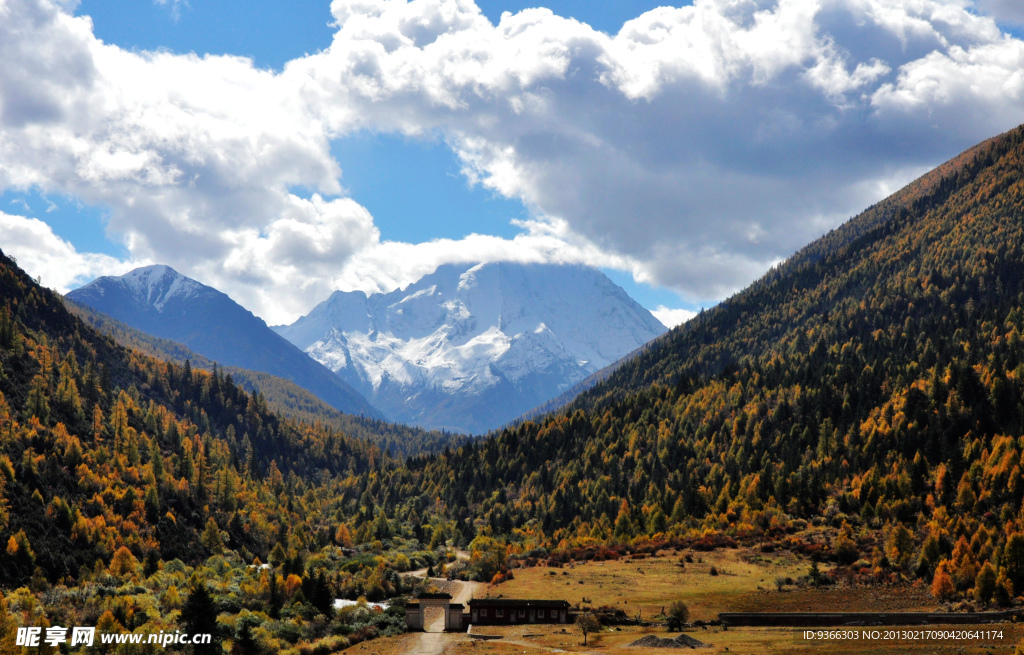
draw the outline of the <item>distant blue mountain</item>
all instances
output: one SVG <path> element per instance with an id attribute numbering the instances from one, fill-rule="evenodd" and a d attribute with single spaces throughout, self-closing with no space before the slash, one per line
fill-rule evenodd
<path id="1" fill-rule="evenodd" d="M 182 275 L 170 267 L 158 265 L 139 268 L 119 277 L 104 276 L 66 295 L 71 301 L 91 307 L 148 334 L 182 343 L 194 351 L 227 366 L 236 366 L 285 378 L 306 389 L 339 411 L 381 419 L 385 416 L 347 383 L 269 328 L 266 323 L 221 292 Z"/>

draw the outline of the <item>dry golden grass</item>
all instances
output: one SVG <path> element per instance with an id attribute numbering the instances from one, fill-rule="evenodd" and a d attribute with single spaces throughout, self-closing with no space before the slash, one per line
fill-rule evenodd
<path id="1" fill-rule="evenodd" d="M 787 551 L 767 554 L 742 548 L 690 554 L 695 561 L 681 568 L 677 565 L 683 553 L 665 552 L 654 558 L 579 564 L 558 569 L 543 567 L 515 570 L 515 579 L 487 590 L 490 597 L 564 599 L 575 605 L 586 599 L 591 606 L 609 605 L 651 620 L 674 600 L 684 600 L 691 609 L 691 620 L 713 620 L 722 611 L 903 611 L 935 609 L 936 605 L 925 587 L 916 584 L 897 587 L 840 586 L 821 589 L 788 588 L 781 593 L 775 590 L 774 578 L 806 575 L 810 562 Z M 802 630 L 786 628 L 712 628 L 687 631 L 690 635 L 712 646 L 702 653 L 779 654 L 820 653 L 885 655 L 906 653 L 992 653 L 1010 655 L 1024 635 L 1024 624 L 977 625 L 978 629 L 1003 629 L 1003 639 L 980 642 L 919 641 L 915 642 L 868 641 L 824 642 L 803 640 Z M 630 643 L 647 634 L 672 637 L 659 627 L 608 629 L 589 636 L 587 646 L 582 646 L 582 636 L 574 625 L 493 626 L 474 626 L 474 633 L 500 635 L 500 641 L 475 641 L 463 634 L 442 636 L 443 655 L 510 655 L 514 653 L 570 652 L 615 655 L 663 655 L 678 651 L 629 647 Z M 360 655 L 397 655 L 417 652 L 419 634 L 379 640 L 349 650 Z M 720 572 L 716 577 L 709 574 L 712 565 Z"/>
<path id="2" fill-rule="evenodd" d="M 693 562 L 681 567 L 677 565 L 682 555 L 663 552 L 659 557 L 637 560 L 630 559 L 573 565 L 558 569 L 543 567 L 515 570 L 515 579 L 489 589 L 489 596 L 501 595 L 510 598 L 566 599 L 572 604 L 620 607 L 630 615 L 640 612 L 646 619 L 658 615 L 673 601 L 682 600 L 690 606 L 692 620 L 713 620 L 721 611 L 734 611 L 744 597 L 758 593 L 758 586 L 765 590 L 774 589 L 774 578 L 781 575 L 796 577 L 806 573 L 808 564 L 790 553 L 776 553 L 753 560 L 750 552 L 745 549 L 727 549 L 706 553 L 692 553 Z M 711 567 L 715 567 L 720 575 L 710 575 Z"/>
<path id="3" fill-rule="evenodd" d="M 655 558 L 579 564 L 558 569 L 543 567 L 515 570 L 515 579 L 488 589 L 488 595 L 521 598 L 564 599 L 575 605 L 586 599 L 585 605 L 619 607 L 632 616 L 640 611 L 646 620 L 655 617 L 674 600 L 686 602 L 690 608 L 691 620 L 714 620 L 721 611 L 935 611 L 938 606 L 925 585 L 875 586 L 837 586 L 815 589 L 789 586 L 779 593 L 774 582 L 777 577 L 797 578 L 807 573 L 811 562 L 787 551 L 765 554 L 754 549 L 738 548 L 691 554 L 695 562 L 678 567 L 681 554 L 662 552 Z M 716 577 L 709 574 L 712 565 L 720 572 Z"/>

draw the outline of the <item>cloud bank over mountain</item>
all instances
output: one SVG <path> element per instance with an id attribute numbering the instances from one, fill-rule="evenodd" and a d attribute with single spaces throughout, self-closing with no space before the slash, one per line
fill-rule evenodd
<path id="1" fill-rule="evenodd" d="M 131 265 L 106 254 L 78 252 L 71 244 L 54 234 L 50 226 L 38 219 L 12 215 L 0 212 L 0 247 L 9 254 L 16 253 L 21 259 L 17 262 L 23 269 L 45 278 L 44 284 L 65 290 L 76 284 L 107 274 L 117 274 L 132 269 Z"/>
<path id="2" fill-rule="evenodd" d="M 270 322 L 290 321 L 336 288 L 383 292 L 412 282 L 442 263 L 498 260 L 584 263 L 632 272 L 637 279 L 671 287 L 694 300 L 722 298 L 809 240 L 933 165 L 976 141 L 1024 121 L 1024 43 L 1002 31 L 997 21 L 1018 19 L 1011 3 L 926 0 L 698 0 L 693 6 L 655 9 L 628 22 L 613 36 L 540 8 L 506 15 L 495 26 L 469 0 L 335 0 L 330 7 L 338 28 L 331 47 L 270 72 L 238 57 L 126 51 L 95 38 L 90 18 L 74 15 L 70 4 L 44 0 L 0 0 L 0 187 L 71 195 L 109 210 L 108 232 L 127 247 L 132 263 L 164 262 L 227 292 Z M 415 244 L 383 241 L 370 213 L 343 190 L 344 174 L 331 156 L 330 143 L 363 130 L 443 139 L 458 155 L 468 182 L 523 201 L 533 215 L 514 240 L 485 235 Z M 2 243 L 58 288 L 109 263 L 113 274 L 131 265 L 76 252 L 64 270 L 38 253 L 53 233 L 34 244 L 29 238 Z M 4 215 L 5 229 L 37 230 L 26 218 Z"/>

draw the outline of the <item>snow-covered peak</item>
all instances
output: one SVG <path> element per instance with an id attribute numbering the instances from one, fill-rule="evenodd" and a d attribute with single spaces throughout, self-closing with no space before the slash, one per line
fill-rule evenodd
<path id="1" fill-rule="evenodd" d="M 119 277 L 105 278 L 118 281 L 137 300 L 161 311 L 167 302 L 173 298 L 190 298 L 210 288 L 181 274 L 169 266 L 163 265 L 152 265 L 135 269 Z"/>
<path id="2" fill-rule="evenodd" d="M 273 328 L 301 349 L 308 349 L 311 345 L 327 336 L 333 330 L 366 333 L 373 331 L 373 322 L 369 312 L 369 307 L 366 294 L 361 291 L 346 292 L 335 291 L 327 300 L 319 304 L 307 315 L 302 317 L 291 326 L 277 326 Z"/>
<path id="3" fill-rule="evenodd" d="M 590 374 L 620 358 L 666 331 L 664 326 L 598 270 L 582 266 L 508 263 L 445 265 L 402 290 L 367 296 L 359 292 L 337 292 L 292 325 L 274 329 L 360 390 L 394 419 L 429 427 L 444 427 L 475 431 L 496 426 L 548 400 Z"/>

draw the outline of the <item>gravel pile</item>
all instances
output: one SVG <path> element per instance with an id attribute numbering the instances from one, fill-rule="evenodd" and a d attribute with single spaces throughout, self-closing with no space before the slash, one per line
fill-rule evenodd
<path id="1" fill-rule="evenodd" d="M 709 647 L 710 646 L 686 634 L 680 634 L 675 639 L 664 638 L 660 638 L 654 635 L 647 635 L 630 644 L 628 644 L 632 647 L 682 649 L 687 648 L 692 649 Z"/>

